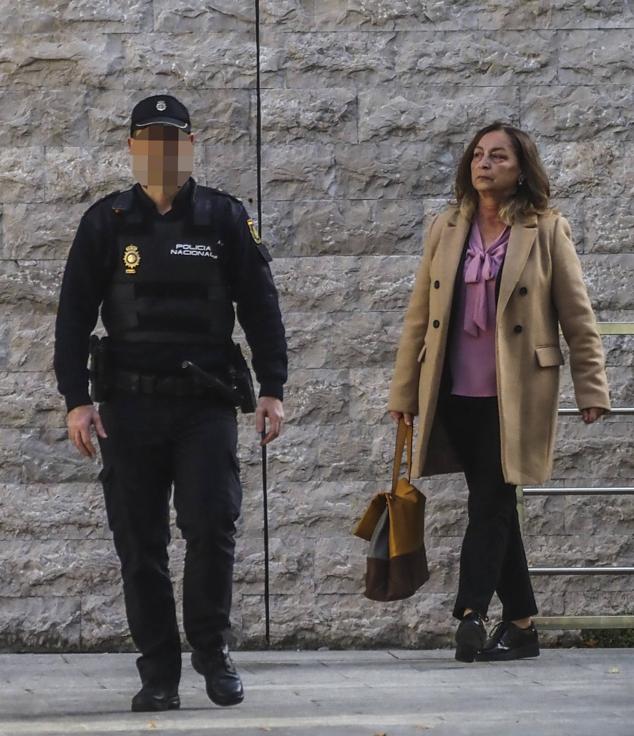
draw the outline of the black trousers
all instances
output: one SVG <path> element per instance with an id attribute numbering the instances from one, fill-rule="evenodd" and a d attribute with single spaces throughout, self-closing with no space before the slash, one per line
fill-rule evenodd
<path id="1" fill-rule="evenodd" d="M 493 594 L 497 594 L 503 604 L 503 620 L 516 620 L 536 614 L 537 610 L 531 583 L 517 514 L 515 486 L 506 483 L 502 473 L 500 433 L 497 397 L 465 397 L 449 395 L 442 398 L 439 404 L 439 410 L 450 439 L 462 463 L 468 487 L 468 524 L 461 550 L 459 587 L 453 615 L 460 620 L 466 607 L 475 610 L 485 617 Z"/>
<path id="2" fill-rule="evenodd" d="M 237 456 L 237 426 L 235 410 L 206 398 L 151 396 L 119 394 L 99 408 L 108 438 L 100 440 L 104 466 L 101 475 L 108 519 L 121 565 L 126 611 L 132 637 L 141 654 L 137 662 L 142 681 L 178 684 L 181 670 L 181 652 L 167 548 L 170 541 L 170 499 L 173 485 L 176 522 L 186 542 L 183 588 L 183 613 L 185 634 L 193 649 L 204 652 L 224 644 L 229 631 L 235 540 L 235 523 L 239 515 L 242 495 Z"/>

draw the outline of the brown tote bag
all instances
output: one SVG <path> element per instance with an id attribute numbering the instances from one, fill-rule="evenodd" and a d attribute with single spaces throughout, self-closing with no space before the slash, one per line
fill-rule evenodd
<path id="1" fill-rule="evenodd" d="M 429 578 L 424 539 L 424 515 L 426 498 L 411 482 L 413 428 L 401 419 L 398 426 L 393 467 L 391 491 L 377 494 L 372 500 L 367 510 L 355 529 L 354 534 L 370 542 L 370 547 L 367 557 L 365 597 L 378 601 L 390 601 L 411 597 Z M 405 444 L 407 448 L 407 477 L 398 478 Z"/>

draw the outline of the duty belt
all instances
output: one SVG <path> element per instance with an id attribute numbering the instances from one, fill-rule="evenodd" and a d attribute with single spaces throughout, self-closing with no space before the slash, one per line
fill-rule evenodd
<path id="1" fill-rule="evenodd" d="M 123 371 L 116 371 L 113 383 L 114 388 L 128 393 L 146 395 L 184 396 L 195 396 L 212 395 L 211 391 L 193 376 L 165 376 Z"/>

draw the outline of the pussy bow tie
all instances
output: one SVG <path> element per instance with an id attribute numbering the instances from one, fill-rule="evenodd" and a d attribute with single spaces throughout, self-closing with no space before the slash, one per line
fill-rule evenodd
<path id="1" fill-rule="evenodd" d="M 476 225 L 475 231 L 469 241 L 465 262 L 464 280 L 466 285 L 466 304 L 464 330 L 476 338 L 481 330 L 486 331 L 488 327 L 489 301 L 487 282 L 496 278 L 505 256 L 508 239 L 508 229 L 485 251 L 480 235 L 479 230 Z"/>

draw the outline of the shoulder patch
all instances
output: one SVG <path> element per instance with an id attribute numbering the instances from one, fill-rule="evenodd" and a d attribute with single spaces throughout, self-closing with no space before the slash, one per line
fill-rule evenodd
<path id="1" fill-rule="evenodd" d="M 246 221 L 251 237 L 256 246 L 261 257 L 267 262 L 272 261 L 272 257 L 267 247 L 263 243 L 257 228 L 252 218 L 248 217 Z"/>
<path id="2" fill-rule="evenodd" d="M 247 224 L 250 232 L 253 239 L 257 245 L 261 245 L 262 241 L 255 224 L 251 218 L 247 219 Z"/>

